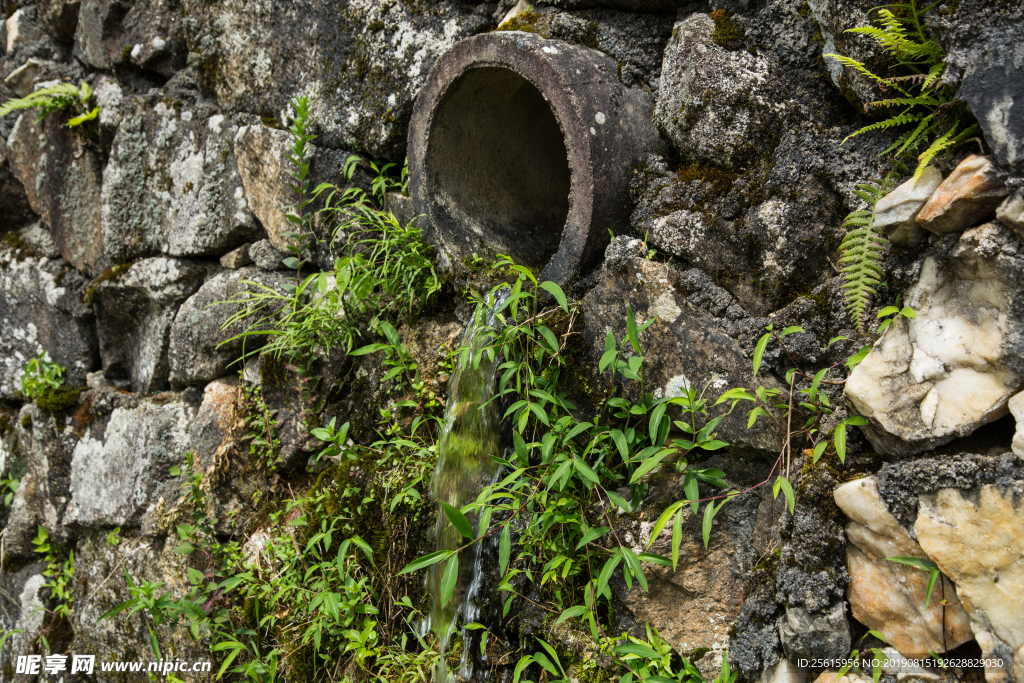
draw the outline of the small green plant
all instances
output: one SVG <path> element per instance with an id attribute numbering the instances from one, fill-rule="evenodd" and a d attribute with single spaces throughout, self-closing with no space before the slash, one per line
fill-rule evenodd
<path id="1" fill-rule="evenodd" d="M 77 111 L 81 113 L 71 118 L 66 125 L 70 128 L 94 119 L 99 115 L 99 106 L 89 109 L 88 105 L 93 96 L 93 91 L 86 82 L 81 81 L 78 88 L 69 83 L 63 83 L 37 90 L 23 98 L 12 98 L 0 105 L 0 118 L 14 111 L 36 108 L 40 110 L 39 119 L 41 120 L 53 112 L 63 110 Z"/>
<path id="2" fill-rule="evenodd" d="M 859 185 L 857 193 L 868 205 L 868 209 L 853 211 L 844 221 L 843 226 L 849 230 L 840 248 L 846 304 L 859 332 L 863 332 L 863 320 L 867 306 L 884 274 L 881 263 L 888 240 L 874 226 L 874 208 L 876 203 L 899 183 L 899 173 L 906 163 L 916 157 L 915 179 L 940 154 L 951 150 L 978 135 L 980 128 L 966 105 L 955 97 L 955 91 L 941 80 L 945 67 L 945 53 L 939 44 L 925 29 L 924 15 L 941 2 L 920 9 L 917 0 L 899 0 L 878 10 L 876 25 L 848 30 L 871 37 L 893 58 L 892 75 L 878 76 L 859 61 L 837 54 L 825 54 L 865 76 L 895 96 L 867 103 L 865 109 L 884 109 L 892 113 L 887 119 L 862 127 L 845 139 L 876 130 L 903 129 L 896 141 L 880 154 L 891 158 L 892 168 L 883 178 Z"/>
<path id="3" fill-rule="evenodd" d="M 282 422 L 277 416 L 278 410 L 269 408 L 263 398 L 260 385 L 243 384 L 243 402 L 246 412 L 245 423 L 248 431 L 242 438 L 248 440 L 250 452 L 260 469 L 269 472 L 275 471 L 280 459 L 280 443 L 278 432 Z"/>
<path id="4" fill-rule="evenodd" d="M 49 390 L 61 387 L 64 383 L 64 368 L 58 364 L 46 360 L 47 355 L 44 350 L 35 358 L 29 360 L 24 366 L 20 380 L 22 393 L 28 398 L 33 399 L 40 397 Z"/>
<path id="5" fill-rule="evenodd" d="M 295 183 L 288 186 L 296 194 L 296 203 L 286 207 L 285 218 L 296 225 L 296 230 L 286 234 L 292 240 L 287 247 L 292 256 L 283 262 L 296 271 L 296 287 L 301 281 L 301 270 L 305 262 L 304 257 L 310 245 L 311 237 L 309 226 L 313 214 L 306 210 L 315 199 L 310 195 L 310 181 L 308 177 L 312 152 L 310 143 L 317 137 L 307 132 L 307 123 L 309 115 L 309 101 L 307 97 L 293 99 L 291 103 L 295 113 L 290 119 L 290 125 L 288 131 L 293 138 L 288 159 L 294 168 L 289 172 Z"/>
<path id="6" fill-rule="evenodd" d="M 118 546 L 122 540 L 120 536 L 121 528 L 117 527 L 108 533 L 105 540 L 107 547 L 114 548 Z"/>
<path id="7" fill-rule="evenodd" d="M 74 597 L 71 584 L 74 576 L 74 550 L 68 552 L 67 558 L 63 559 L 63 550 L 58 546 L 50 541 L 47 530 L 39 525 L 37 535 L 32 541 L 36 552 L 44 556 L 47 566 L 43 573 L 47 580 L 44 585 L 50 589 L 50 597 L 57 603 L 54 612 L 58 617 L 68 617 L 73 604 Z"/>
<path id="8" fill-rule="evenodd" d="M 2 494 L 4 498 L 4 504 L 6 507 L 10 507 L 12 503 L 20 482 L 21 481 L 8 475 L 3 478 L 0 482 L 0 494 Z"/>
<path id="9" fill-rule="evenodd" d="M 893 321 L 900 317 L 911 319 L 916 319 L 916 313 L 911 307 L 907 306 L 899 307 L 899 297 L 897 297 L 897 303 L 893 306 L 888 306 L 882 309 L 877 313 L 876 318 L 882 321 L 877 329 L 876 333 L 880 335 L 890 326 Z"/>

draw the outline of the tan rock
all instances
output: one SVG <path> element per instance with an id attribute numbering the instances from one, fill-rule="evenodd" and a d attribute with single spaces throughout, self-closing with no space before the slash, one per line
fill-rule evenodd
<path id="1" fill-rule="evenodd" d="M 815 679 L 814 683 L 871 683 L 870 677 L 865 677 L 851 671 L 842 676 L 838 676 L 838 671 L 832 670 L 825 670 Z"/>
<path id="2" fill-rule="evenodd" d="M 1016 429 L 1012 444 L 1012 450 L 1019 458 L 1024 458 L 1024 391 L 1011 398 L 1008 404 L 1009 409 L 1016 422 Z"/>
<path id="3" fill-rule="evenodd" d="M 289 176 L 292 167 L 287 158 L 291 138 L 287 131 L 275 129 L 259 124 L 241 127 L 235 137 L 234 148 L 243 185 L 252 210 L 263 226 L 273 246 L 284 252 L 293 242 L 286 233 L 296 231 L 296 225 L 287 220 L 284 207 L 294 202 L 294 195 L 288 186 L 296 181 Z"/>
<path id="4" fill-rule="evenodd" d="M 871 421 L 863 430 L 879 453 L 914 454 L 972 433 L 979 427 L 1007 414 L 1007 400 L 1024 387 L 1024 374 L 1016 360 L 1024 350 L 1017 341 L 1024 333 L 1024 317 L 1017 313 L 1024 297 L 1024 254 L 1016 237 L 999 223 L 990 223 L 965 232 L 954 246 L 931 253 L 922 264 L 918 282 L 908 291 L 906 303 L 916 311 L 916 319 L 899 318 L 888 328 L 862 363 L 856 367 L 846 385 L 845 396 L 856 412 Z"/>
<path id="5" fill-rule="evenodd" d="M 1011 195 L 1004 200 L 996 210 L 996 216 L 999 221 L 1013 230 L 1022 241 L 1024 241 L 1024 188 L 1019 188 Z"/>
<path id="6" fill-rule="evenodd" d="M 251 264 L 252 260 L 249 253 L 250 243 L 246 243 L 241 246 L 226 254 L 220 258 L 220 264 L 224 267 L 230 269 L 237 269 Z"/>
<path id="7" fill-rule="evenodd" d="M 920 211 L 916 219 L 921 226 L 934 233 L 941 234 L 963 231 L 992 216 L 1009 191 L 996 175 L 996 169 L 989 157 L 971 155 L 961 163 L 939 187 Z"/>
<path id="8" fill-rule="evenodd" d="M 847 596 L 853 615 L 857 620 L 884 635 L 887 642 L 904 654 L 921 654 L 930 651 L 943 652 L 973 639 L 967 615 L 959 604 L 953 583 L 943 576 L 941 585 L 937 584 L 926 608 L 928 573 L 909 566 L 886 561 L 887 557 L 900 556 L 927 557 L 919 544 L 912 539 L 888 510 L 878 493 L 876 477 L 872 476 L 841 485 L 833 494 L 837 504 L 851 520 L 847 527 L 847 567 L 850 577 Z M 943 594 L 950 604 L 942 607 Z"/>
<path id="9" fill-rule="evenodd" d="M 919 498 L 919 512 L 914 528 L 922 548 L 956 584 L 959 597 L 970 618 L 976 639 L 984 655 L 1002 659 L 1003 667 L 986 669 L 986 680 L 991 683 L 1010 680 L 1010 672 L 1021 667 L 1014 657 L 1024 645 L 1024 514 L 1024 500 L 1020 495 L 1024 481 L 1017 481 L 1016 492 L 991 485 L 982 486 L 977 496 L 965 497 L 960 490 L 946 489 Z"/>
<path id="10" fill-rule="evenodd" d="M 912 245 L 918 244 L 926 233 L 919 223 L 915 220 L 920 210 L 941 184 L 943 179 L 940 171 L 935 166 L 928 166 L 917 179 L 912 177 L 877 202 L 874 211 L 874 226 L 885 233 L 891 241 L 897 244 Z"/>

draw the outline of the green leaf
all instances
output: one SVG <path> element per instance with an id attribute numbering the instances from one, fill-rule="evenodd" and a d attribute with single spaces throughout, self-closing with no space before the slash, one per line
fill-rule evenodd
<path id="1" fill-rule="evenodd" d="M 827 448 L 828 442 L 823 440 L 817 444 L 814 449 L 812 462 L 816 463 Z"/>
<path id="2" fill-rule="evenodd" d="M 659 517 L 652 529 L 648 546 L 649 549 L 660 535 L 663 529 L 672 517 L 685 503 L 685 501 L 677 501 L 667 507 Z"/>
<path id="3" fill-rule="evenodd" d="M 510 530 L 507 524 L 502 530 L 499 543 L 499 565 L 502 575 L 507 573 L 509 563 L 511 548 Z"/>
<path id="4" fill-rule="evenodd" d="M 568 313 L 568 309 L 566 297 L 562 289 L 556 283 L 549 281 L 540 283 L 539 287 L 552 295 L 564 311 Z"/>
<path id="5" fill-rule="evenodd" d="M 801 332 L 805 332 L 804 328 L 797 326 L 789 326 L 779 333 L 780 338 L 783 338 L 791 334 Z"/>
<path id="6" fill-rule="evenodd" d="M 446 515 L 458 532 L 466 538 L 471 540 L 476 537 L 468 520 L 462 512 L 457 508 L 441 501 L 442 507 Z"/>
<path id="7" fill-rule="evenodd" d="M 631 507 L 627 501 L 620 495 L 612 491 L 606 491 L 609 500 L 625 512 L 629 513 L 632 512 Z"/>
<path id="8" fill-rule="evenodd" d="M 170 476 L 176 477 L 181 475 L 181 468 L 176 465 L 170 467 L 169 472 Z"/>
<path id="9" fill-rule="evenodd" d="M 534 662 L 534 658 L 530 655 L 526 655 L 520 659 L 514 670 L 514 674 L 513 683 L 519 683 L 522 672 L 531 664 Z"/>
<path id="10" fill-rule="evenodd" d="M 827 372 L 828 372 L 829 368 L 823 368 L 816 373 L 813 378 L 809 393 L 809 402 L 814 403 L 816 398 L 819 385 Z"/>
<path id="11" fill-rule="evenodd" d="M 653 408 L 649 422 L 649 432 L 651 443 L 655 445 L 660 445 L 658 439 L 660 425 L 667 408 L 667 403 L 660 403 Z"/>
<path id="12" fill-rule="evenodd" d="M 774 495 L 776 499 L 780 490 L 783 491 L 792 515 L 795 511 L 795 498 L 793 489 L 791 484 L 786 477 L 780 476 L 776 481 L 774 487 Z"/>
<path id="13" fill-rule="evenodd" d="M 360 356 L 384 350 L 392 348 L 388 344 L 374 343 L 349 352 L 349 356 Z"/>
<path id="14" fill-rule="evenodd" d="M 442 550 L 431 553 L 412 562 L 400 571 L 398 575 L 407 574 L 443 561 L 455 553 L 454 551 L 446 550 Z"/>
<path id="15" fill-rule="evenodd" d="M 458 582 L 458 575 L 459 565 L 457 553 L 452 553 L 444 569 L 441 580 L 441 599 L 442 605 L 447 605 L 451 600 Z"/>
<path id="16" fill-rule="evenodd" d="M 660 660 L 662 655 L 648 645 L 637 643 L 624 643 L 615 647 L 615 651 L 619 654 L 626 655 L 633 655 L 644 659 L 655 660 Z"/>
<path id="17" fill-rule="evenodd" d="M 590 608 L 582 605 L 579 605 L 568 608 L 563 611 L 554 624 L 556 626 L 569 618 L 578 617 L 588 614 L 591 612 Z"/>
<path id="18" fill-rule="evenodd" d="M 577 545 L 576 548 L 578 550 L 587 544 L 605 535 L 610 531 L 610 527 L 594 527 L 587 531 Z"/>
<path id="19" fill-rule="evenodd" d="M 573 458 L 574 466 L 578 473 L 588 480 L 599 485 L 600 481 L 598 476 L 586 463 L 579 459 Z"/>
<path id="20" fill-rule="evenodd" d="M 664 556 L 652 553 L 641 553 L 636 556 L 643 562 L 649 562 L 663 566 L 673 566 L 673 561 L 669 558 L 664 557 Z"/>
<path id="21" fill-rule="evenodd" d="M 845 464 L 846 448 L 846 438 L 847 440 L 846 426 L 845 422 L 841 422 L 835 429 L 834 438 L 834 446 L 841 462 Z"/>
<path id="22" fill-rule="evenodd" d="M 771 338 L 771 334 L 767 333 L 761 337 L 755 347 L 753 358 L 753 376 L 756 376 L 760 368 L 767 345 Z M 718 402 L 722 402 L 720 398 Z"/>
<path id="23" fill-rule="evenodd" d="M 636 323 L 634 314 L 630 306 L 627 305 L 627 332 L 630 343 L 633 348 L 635 353 L 639 355 L 641 353 Z"/>
<path id="24" fill-rule="evenodd" d="M 538 329 L 546 342 L 547 342 L 549 351 L 554 355 L 558 353 L 559 347 L 558 341 L 552 331 L 547 326 L 540 326 Z"/>
<path id="25" fill-rule="evenodd" d="M 917 316 L 914 310 L 908 306 L 904 306 L 900 311 L 900 315 L 907 318 L 916 319 Z"/>
<path id="26" fill-rule="evenodd" d="M 174 551 L 175 553 L 183 555 L 187 555 L 193 552 L 195 548 L 189 543 L 185 542 L 177 546 Z"/>
<path id="27" fill-rule="evenodd" d="M 870 345 L 864 345 L 853 355 L 845 363 L 849 370 L 852 372 L 857 365 L 859 365 L 870 352 L 872 348 Z"/>
<path id="28" fill-rule="evenodd" d="M 629 450 L 626 439 L 622 431 L 618 429 L 616 429 L 611 432 L 611 436 L 621 457 L 624 461 L 628 461 Z"/>
<path id="29" fill-rule="evenodd" d="M 687 473 L 684 479 L 684 492 L 691 506 L 692 511 L 697 514 L 699 506 L 699 484 L 696 476 L 691 473 Z"/>
<path id="30" fill-rule="evenodd" d="M 640 478 L 660 465 L 662 460 L 669 455 L 677 453 L 676 449 L 672 448 L 667 448 L 660 451 L 655 455 L 647 458 L 642 463 L 634 472 L 630 480 L 631 484 L 636 482 Z"/>
<path id="31" fill-rule="evenodd" d="M 615 569 L 622 560 L 622 554 L 621 549 L 615 551 L 611 557 L 606 561 L 599 575 L 597 586 L 597 592 L 599 595 L 604 594 L 611 576 Z"/>

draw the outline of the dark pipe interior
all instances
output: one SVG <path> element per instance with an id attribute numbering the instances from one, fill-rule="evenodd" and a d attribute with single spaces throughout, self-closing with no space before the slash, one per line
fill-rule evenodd
<path id="1" fill-rule="evenodd" d="M 556 251 L 568 216 L 571 175 L 564 138 L 554 114 L 539 90 L 523 77 L 508 69 L 488 67 L 469 70 L 452 84 L 434 113 L 426 164 L 431 192 L 431 211 L 433 220 L 455 221 L 470 229 L 478 243 L 487 245 L 489 252 L 506 254 L 531 267 L 542 268 Z"/>

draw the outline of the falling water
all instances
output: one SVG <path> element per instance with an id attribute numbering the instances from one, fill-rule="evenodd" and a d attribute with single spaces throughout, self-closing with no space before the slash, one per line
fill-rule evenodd
<path id="1" fill-rule="evenodd" d="M 468 357 L 462 356 L 449 384 L 449 393 L 440 445 L 440 455 L 431 483 L 431 493 L 434 498 L 458 508 L 475 501 L 481 490 L 495 481 L 500 467 L 491 457 L 500 454 L 500 415 L 497 401 L 491 401 L 495 391 L 495 362 L 482 353 L 493 337 L 495 323 L 492 303 L 490 310 L 479 307 L 464 336 L 463 347 L 471 349 Z M 460 617 L 464 625 L 475 621 L 477 612 L 475 598 L 481 583 L 482 544 L 478 543 L 460 553 L 458 582 L 453 597 L 447 605 L 441 602 L 441 579 L 445 563 L 433 565 L 428 578 L 428 586 L 433 598 L 429 624 L 439 640 L 440 661 L 434 672 L 434 683 L 452 683 L 455 679 L 447 670 L 444 659 L 448 643 Z M 449 522 L 439 503 L 435 530 L 438 550 L 452 550 L 464 544 L 465 540 Z M 467 680 L 471 674 L 470 659 L 464 653 L 460 676 Z M 507 298 L 508 290 L 502 290 L 496 297 L 498 304 Z M 476 515 L 469 515 L 471 523 L 476 526 Z"/>

